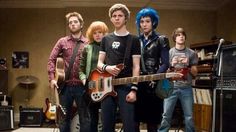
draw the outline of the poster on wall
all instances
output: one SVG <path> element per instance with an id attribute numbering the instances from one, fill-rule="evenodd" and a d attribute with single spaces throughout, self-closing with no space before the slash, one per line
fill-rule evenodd
<path id="1" fill-rule="evenodd" d="M 21 68 L 19 69 L 24 68 L 29 68 L 29 52 L 23 51 L 16 51 L 12 53 L 12 68 Z"/>

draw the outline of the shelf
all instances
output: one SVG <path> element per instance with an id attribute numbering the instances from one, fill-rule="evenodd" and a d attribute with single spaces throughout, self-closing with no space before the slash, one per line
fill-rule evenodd
<path id="1" fill-rule="evenodd" d="M 203 65 L 198 65 L 197 68 L 199 73 L 206 72 L 212 72 L 212 66 L 210 65 L 205 66 Z"/>
<path id="2" fill-rule="evenodd" d="M 198 43 L 191 44 L 190 47 L 191 49 L 198 48 L 203 48 L 209 46 L 217 46 L 219 42 L 218 40 L 212 40 L 214 41 L 210 41 Z"/>
<path id="3" fill-rule="evenodd" d="M 207 86 L 199 85 L 192 85 L 192 88 L 207 89 L 212 89 L 212 86 L 206 85 Z"/>
<path id="4" fill-rule="evenodd" d="M 219 41 L 220 40 L 213 40 L 204 42 L 198 43 L 196 43 L 190 44 L 190 48 L 193 49 L 199 48 L 212 47 L 218 47 Z M 228 41 L 226 41 L 222 44 L 225 45 L 232 44 L 232 42 Z"/>

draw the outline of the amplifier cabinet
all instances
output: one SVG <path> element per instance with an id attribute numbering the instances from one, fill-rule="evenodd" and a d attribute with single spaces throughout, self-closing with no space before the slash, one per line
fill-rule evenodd
<path id="1" fill-rule="evenodd" d="M 7 130 L 14 129 L 14 117 L 13 106 L 0 106 L 0 122 L 1 120 L 0 126 L 0 130 Z"/>
<path id="2" fill-rule="evenodd" d="M 20 121 L 19 126 L 31 126 L 33 127 L 42 126 L 43 118 L 43 108 L 20 108 Z"/>
<path id="3" fill-rule="evenodd" d="M 236 119 L 235 121 L 236 113 L 236 89 L 232 89 L 228 90 L 229 89 L 223 89 L 222 91 L 223 95 L 221 99 L 221 90 L 219 89 L 214 89 L 213 101 L 214 105 L 213 110 L 213 119 L 212 132 L 220 132 L 220 128 L 222 128 L 222 131 L 225 132 L 236 132 Z M 220 104 L 222 98 L 222 111 L 221 110 Z M 220 113 L 222 112 L 222 117 L 221 119 Z M 221 123 L 220 123 L 222 120 L 222 126 Z"/>

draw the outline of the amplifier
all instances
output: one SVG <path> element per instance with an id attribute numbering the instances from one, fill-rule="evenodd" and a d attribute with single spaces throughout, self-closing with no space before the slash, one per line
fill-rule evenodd
<path id="1" fill-rule="evenodd" d="M 42 126 L 43 118 L 43 108 L 20 108 L 20 121 L 19 126 Z"/>
<path id="2" fill-rule="evenodd" d="M 0 119 L 1 121 L 0 126 L 0 130 L 7 130 L 14 129 L 14 122 L 13 118 L 14 120 L 13 114 L 14 116 L 13 110 L 13 106 L 0 106 Z"/>
<path id="3" fill-rule="evenodd" d="M 236 88 L 236 77 L 223 77 L 223 81 L 222 82 L 220 77 L 218 77 L 216 81 L 216 89 L 221 89 L 221 85 L 222 87 L 222 89 L 227 90 L 232 90 L 230 89 L 235 90 Z"/>
<path id="4" fill-rule="evenodd" d="M 234 117 L 236 117 L 236 90 L 235 88 L 233 89 L 223 89 L 222 92 L 222 96 L 221 94 L 221 90 L 219 89 L 214 89 L 213 94 L 213 117 L 212 128 L 212 132 L 220 132 L 220 128 L 222 128 L 223 132 L 236 132 L 236 121 Z M 221 108 L 221 104 L 222 102 L 222 106 Z M 222 118 L 221 116 L 222 113 Z M 222 125 L 221 123 L 222 121 Z"/>
<path id="5" fill-rule="evenodd" d="M 196 76 L 195 81 L 195 86 L 198 87 L 212 87 L 213 80 L 212 79 L 212 74 L 210 73 L 200 73 Z"/>

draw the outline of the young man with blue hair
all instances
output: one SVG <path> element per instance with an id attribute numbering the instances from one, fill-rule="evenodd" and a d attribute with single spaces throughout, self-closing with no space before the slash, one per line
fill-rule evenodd
<path id="1" fill-rule="evenodd" d="M 157 28 L 159 21 L 159 17 L 157 11 L 152 8 L 144 8 L 139 11 L 136 16 L 136 23 L 140 41 L 141 45 L 141 75 L 146 75 L 150 74 L 163 73 L 169 68 L 169 42 L 168 38 L 163 35 L 159 35 L 155 30 Z M 137 100 L 135 106 L 136 131 L 139 132 L 139 123 L 142 122 L 147 123 L 147 132 L 157 132 L 158 125 L 161 121 L 161 117 L 163 106 L 163 100 L 155 95 L 155 89 L 158 81 L 152 81 L 148 82 L 139 83 L 139 89 L 137 92 Z"/>

